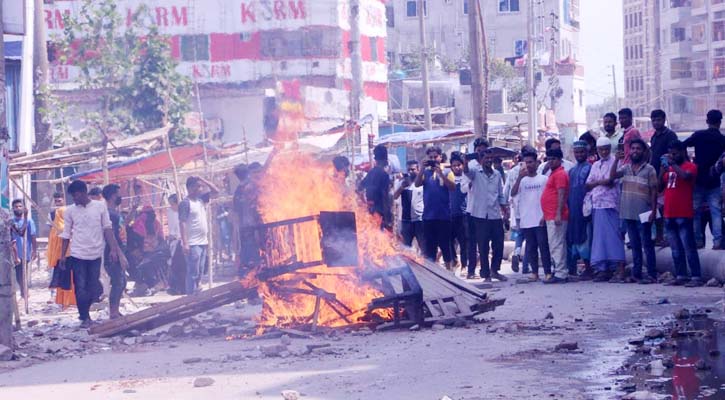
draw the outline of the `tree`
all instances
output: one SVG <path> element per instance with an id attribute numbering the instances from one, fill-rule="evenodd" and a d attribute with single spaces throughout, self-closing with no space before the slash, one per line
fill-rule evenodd
<path id="1" fill-rule="evenodd" d="M 160 34 L 146 6 L 142 5 L 126 17 L 121 15 L 114 0 L 84 0 L 76 16 L 66 16 L 63 34 L 55 44 L 59 62 L 72 64 L 81 70 L 78 82 L 80 89 L 94 93 L 98 99 L 98 107 L 90 111 L 82 111 L 81 117 L 87 128 L 84 136 L 107 142 L 113 134 L 134 135 L 164 126 L 167 122 L 172 125 L 171 141 L 177 144 L 188 139 L 189 131 L 183 127 L 183 115 L 190 110 L 191 84 L 189 79 L 176 71 L 177 62 L 172 58 L 169 39 Z"/>

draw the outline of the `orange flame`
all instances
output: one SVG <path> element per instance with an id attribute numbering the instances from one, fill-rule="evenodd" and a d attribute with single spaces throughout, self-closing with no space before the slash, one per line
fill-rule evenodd
<path id="1" fill-rule="evenodd" d="M 391 235 L 380 230 L 380 220 L 370 215 L 354 191 L 333 175 L 332 163 L 323 163 L 314 159 L 309 155 L 295 151 L 282 153 L 273 156 L 259 185 L 258 205 L 263 221 L 267 223 L 319 215 L 326 211 L 342 211 L 355 212 L 356 217 L 359 261 L 360 265 L 346 268 L 340 267 L 329 268 L 324 265 L 309 268 L 258 283 L 260 295 L 264 302 L 263 312 L 259 320 L 262 326 L 288 326 L 312 323 L 313 315 L 317 313 L 317 324 L 323 326 L 341 326 L 356 322 L 357 318 L 363 314 L 370 301 L 383 295 L 362 281 L 360 273 L 364 267 L 384 265 L 384 257 L 396 255 L 395 242 Z M 302 262 L 322 260 L 319 225 L 315 220 L 288 227 L 273 228 L 267 237 L 271 237 L 266 247 L 274 249 L 267 257 L 281 263 L 292 259 Z M 337 300 L 318 300 L 317 296 L 299 293 L 294 291 L 313 291 L 316 287 L 334 295 Z M 347 322 L 340 314 L 346 315 Z"/>

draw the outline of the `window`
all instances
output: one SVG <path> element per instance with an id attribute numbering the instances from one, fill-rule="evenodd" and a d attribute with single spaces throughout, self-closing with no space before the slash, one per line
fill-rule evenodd
<path id="1" fill-rule="evenodd" d="M 463 13 L 464 15 L 468 15 L 469 3 L 469 1 L 467 0 L 463 0 Z"/>
<path id="2" fill-rule="evenodd" d="M 181 56 L 182 61 L 209 61 L 209 35 L 182 35 L 180 40 Z"/>
<path id="3" fill-rule="evenodd" d="M 527 41 L 525 40 L 516 40 L 515 43 L 515 56 L 517 57 L 522 56 L 527 53 L 528 50 L 527 45 Z"/>
<path id="4" fill-rule="evenodd" d="M 499 0 L 499 12 L 503 13 L 514 12 L 519 12 L 520 10 L 519 4 L 519 0 Z"/>
<path id="5" fill-rule="evenodd" d="M 418 16 L 417 11 L 417 5 L 418 1 L 416 0 L 409 0 L 406 4 L 406 15 L 409 17 L 416 17 Z M 425 16 L 427 16 L 427 1 L 423 1 L 424 15 Z"/>
<path id="6" fill-rule="evenodd" d="M 638 26 L 642 26 L 643 25 L 642 18 L 642 12 L 638 12 Z"/>
<path id="7" fill-rule="evenodd" d="M 641 44 L 639 45 L 638 46 L 639 54 L 639 58 L 642 59 L 643 57 L 643 45 Z"/>
<path id="8" fill-rule="evenodd" d="M 386 16 L 387 26 L 393 28 L 391 27 L 395 27 L 395 16 L 394 9 L 393 5 L 386 5 Z"/>
<path id="9" fill-rule="evenodd" d="M 673 27 L 671 30 L 671 43 L 675 43 L 685 41 L 686 39 L 686 33 L 685 28 L 679 27 Z"/>
<path id="10" fill-rule="evenodd" d="M 583 96 L 584 92 L 583 90 L 579 90 L 579 106 L 582 107 L 584 106 L 583 100 Z"/>
<path id="11" fill-rule="evenodd" d="M 629 20 L 630 22 L 629 14 L 626 14 L 624 20 L 624 27 L 625 29 L 629 29 Z"/>
<path id="12" fill-rule="evenodd" d="M 689 59 L 681 57 L 679 58 L 674 58 L 670 60 L 670 71 L 671 79 L 678 79 L 689 78 L 692 76 L 691 67 L 691 63 Z"/>
<path id="13" fill-rule="evenodd" d="M 371 37 L 369 38 L 370 44 L 371 61 L 375 62 L 377 61 L 381 61 L 378 56 L 379 52 L 378 43 L 378 38 L 376 37 Z"/>

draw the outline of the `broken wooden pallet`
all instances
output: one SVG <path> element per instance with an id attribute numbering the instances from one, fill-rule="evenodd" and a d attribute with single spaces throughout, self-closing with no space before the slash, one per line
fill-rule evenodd
<path id="1" fill-rule="evenodd" d="M 241 282 L 236 281 L 193 295 L 187 296 L 148 308 L 136 313 L 128 315 L 93 326 L 88 332 L 103 337 L 108 337 L 130 332 L 134 330 L 143 331 L 151 330 L 234 302 L 256 295 L 257 289 L 243 286 Z"/>

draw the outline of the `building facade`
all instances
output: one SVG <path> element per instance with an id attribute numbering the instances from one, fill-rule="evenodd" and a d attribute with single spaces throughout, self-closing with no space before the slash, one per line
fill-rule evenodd
<path id="1" fill-rule="evenodd" d="M 586 100 L 584 94 L 584 71 L 580 64 L 579 33 L 580 29 L 579 12 L 579 0 L 537 0 L 533 2 L 534 33 L 536 62 L 540 68 L 537 98 L 542 107 L 555 110 L 557 123 L 563 131 L 575 132 L 586 128 Z M 524 79 L 528 42 L 529 2 L 525 0 L 501 0 L 497 1 L 481 1 L 489 54 L 490 58 L 502 59 L 516 66 L 520 79 Z M 428 46 L 442 66 L 467 66 L 469 50 L 468 0 L 424 1 L 424 15 L 426 19 L 426 37 Z M 388 36 L 387 56 L 392 69 L 401 64 L 408 57 L 415 57 L 420 51 L 420 42 L 417 0 L 391 0 L 386 5 Z M 465 92 L 467 88 L 460 88 Z"/>
<path id="2" fill-rule="evenodd" d="M 150 18 L 171 41 L 173 55 L 179 62 L 179 70 L 200 86 L 201 107 L 204 117 L 222 130 L 219 136 L 226 142 L 239 142 L 245 139 L 253 146 L 265 140 L 264 115 L 270 112 L 266 99 L 278 86 L 278 82 L 294 80 L 300 82 L 307 125 L 304 130 L 311 133 L 318 133 L 344 123 L 350 116 L 349 97 L 352 79 L 350 46 L 350 0 L 155 0 L 118 0 L 117 5 L 123 16 L 129 15 L 142 4 L 149 6 Z M 363 87 L 361 115 L 372 114 L 374 121 L 387 118 L 387 65 L 385 56 L 386 22 L 384 3 L 380 0 L 359 0 Z M 79 13 L 82 1 L 77 0 L 54 1 L 45 5 L 45 22 L 49 37 L 62 34 L 64 16 Z M 78 75 L 77 67 L 53 62 L 50 73 L 51 80 L 57 90 L 72 94 Z"/>
<path id="3" fill-rule="evenodd" d="M 667 111 L 670 124 L 675 130 L 690 131 L 703 127 L 707 110 L 715 108 L 725 109 L 725 0 L 624 0 L 625 33 L 625 103 L 645 116 L 652 108 L 662 108 Z M 642 44 L 642 51 L 637 47 Z"/>

